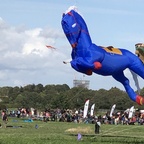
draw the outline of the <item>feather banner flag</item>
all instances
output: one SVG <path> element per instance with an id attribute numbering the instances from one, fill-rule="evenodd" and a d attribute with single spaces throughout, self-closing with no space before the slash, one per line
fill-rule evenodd
<path id="1" fill-rule="evenodd" d="M 111 109 L 110 113 L 110 117 L 112 117 L 114 110 L 116 106 L 116 104 L 114 104 Z"/>
<path id="2" fill-rule="evenodd" d="M 89 100 L 86 100 L 84 107 L 83 118 L 86 118 L 88 111 L 89 104 Z"/>
<path id="3" fill-rule="evenodd" d="M 91 113 L 90 113 L 92 117 L 94 115 L 94 111 L 95 105 L 94 103 L 91 107 Z"/>
<path id="4" fill-rule="evenodd" d="M 132 118 L 134 111 L 134 106 L 132 106 L 129 111 L 129 113 L 128 118 Z"/>

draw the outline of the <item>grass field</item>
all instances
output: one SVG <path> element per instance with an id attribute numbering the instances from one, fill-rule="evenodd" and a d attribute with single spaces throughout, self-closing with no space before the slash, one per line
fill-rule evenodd
<path id="1" fill-rule="evenodd" d="M 100 134 L 95 134 L 94 131 L 94 124 L 82 124 L 84 123 L 79 124 L 63 122 L 44 122 L 40 121 L 28 122 L 24 122 L 21 118 L 20 120 L 19 118 L 17 122 L 12 121 L 15 119 L 9 119 L 7 126 L 14 126 L 14 127 L 0 128 L 0 144 L 78 144 L 76 143 L 83 144 L 144 144 L 144 126 L 134 125 L 102 125 L 101 128 Z M 82 134 L 82 139 L 78 142 L 77 137 L 78 132 Z M 35 127 L 36 123 L 38 126 L 37 130 Z M 16 127 L 17 126 L 23 126 L 21 127 Z"/>

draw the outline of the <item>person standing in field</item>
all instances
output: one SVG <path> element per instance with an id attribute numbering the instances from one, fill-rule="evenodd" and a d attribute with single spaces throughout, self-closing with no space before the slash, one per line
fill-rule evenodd
<path id="1" fill-rule="evenodd" d="M 2 119 L 3 121 L 4 110 L 1 112 Z"/>
<path id="2" fill-rule="evenodd" d="M 3 111 L 3 115 L 2 118 L 4 126 L 6 129 L 6 125 L 8 121 L 8 117 L 7 116 L 6 111 Z"/>

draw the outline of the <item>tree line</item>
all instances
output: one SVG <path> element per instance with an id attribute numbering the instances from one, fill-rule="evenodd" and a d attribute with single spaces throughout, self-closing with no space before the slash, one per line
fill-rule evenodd
<path id="1" fill-rule="evenodd" d="M 117 109 L 122 110 L 124 110 L 131 107 L 131 106 L 135 106 L 137 108 L 144 109 L 144 106 L 140 106 L 138 105 L 129 98 L 126 92 L 115 87 L 112 87 L 112 88 L 108 90 L 102 89 L 97 90 L 93 90 L 81 87 L 76 87 L 70 88 L 67 84 L 59 85 L 48 85 L 44 86 L 41 84 L 36 84 L 38 85 L 33 84 L 29 84 L 29 85 L 18 87 L 19 86 L 11 87 L 7 86 L 3 87 L 0 87 L 0 109 L 9 108 L 22 108 L 20 107 L 30 108 L 32 107 L 36 109 L 54 109 L 58 108 L 63 109 L 83 109 L 85 101 L 88 99 L 90 100 L 90 106 L 95 103 L 95 109 L 110 109 L 114 103 L 115 104 L 117 105 Z M 140 93 L 143 97 L 144 95 L 144 88 L 142 88 Z"/>

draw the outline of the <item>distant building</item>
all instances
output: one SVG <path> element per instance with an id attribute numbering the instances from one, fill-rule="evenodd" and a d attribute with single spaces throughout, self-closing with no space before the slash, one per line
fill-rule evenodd
<path id="1" fill-rule="evenodd" d="M 90 81 L 88 80 L 73 80 L 73 87 L 80 87 L 87 88 L 88 90 L 89 86 Z"/>

